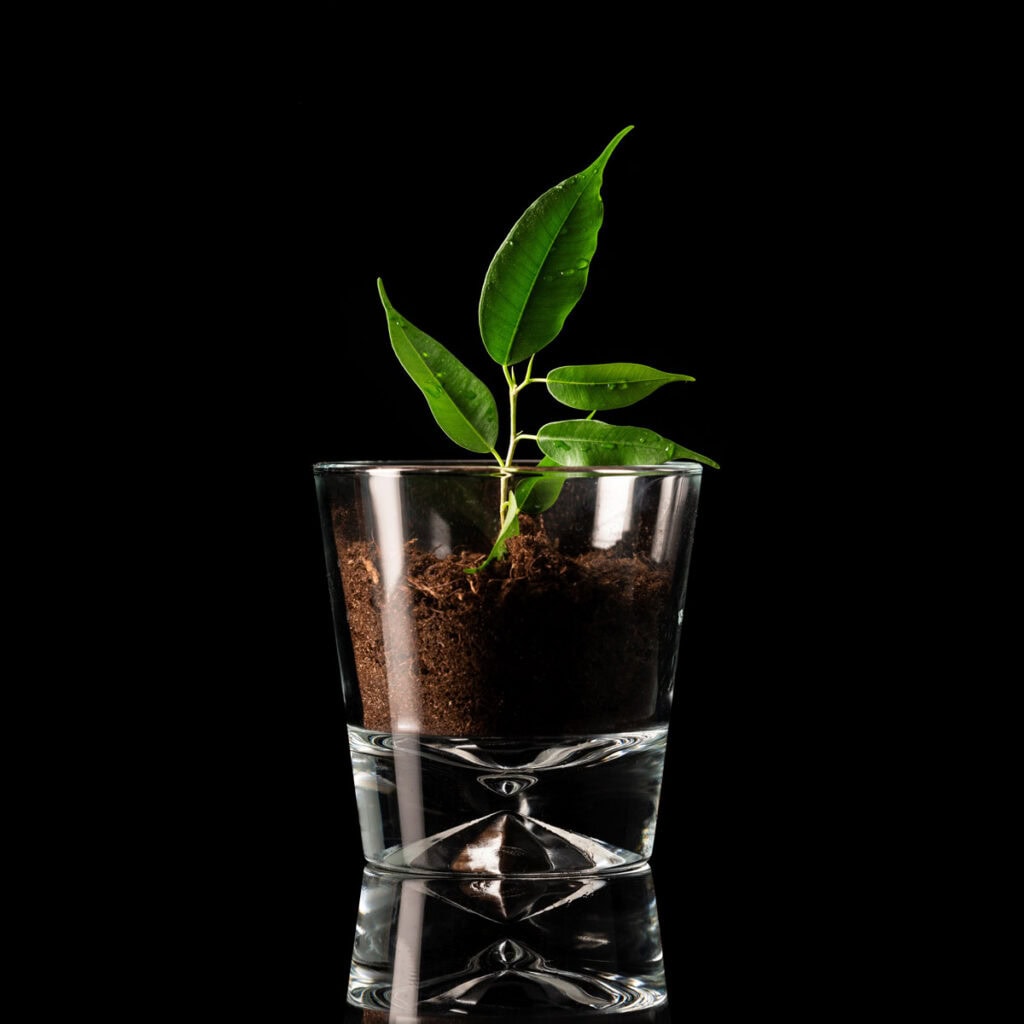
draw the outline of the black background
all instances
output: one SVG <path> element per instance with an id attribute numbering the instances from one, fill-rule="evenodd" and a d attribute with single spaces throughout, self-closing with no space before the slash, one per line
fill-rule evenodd
<path id="1" fill-rule="evenodd" d="M 343 1003 L 362 865 L 311 466 L 318 460 L 438 458 L 454 454 L 391 352 L 375 282 L 381 276 L 401 313 L 450 348 L 498 391 L 501 371 L 484 354 L 475 323 L 478 294 L 490 258 L 519 214 L 545 189 L 587 166 L 622 126 L 633 125 L 604 172 L 605 219 L 585 295 L 550 351 L 551 364 L 628 359 L 695 376 L 629 410 L 629 417 L 721 462 L 704 477 L 654 867 L 671 1000 L 732 998 L 785 981 L 762 964 L 789 936 L 793 872 L 813 869 L 816 845 L 801 831 L 820 794 L 804 767 L 821 734 L 807 737 L 793 716 L 806 711 L 802 635 L 791 610 L 809 601 L 785 503 L 808 441 L 812 340 L 837 284 L 821 244 L 824 204 L 841 154 L 829 125 L 844 118 L 842 96 L 813 97 L 785 62 L 764 54 L 752 26 L 740 37 L 727 27 L 668 39 L 653 25 L 618 39 L 632 59 L 560 52 L 546 61 L 518 35 L 502 48 L 475 42 L 455 57 L 346 28 L 338 16 L 260 34 L 261 46 L 196 106 L 185 105 L 166 150 L 164 227 L 179 256 L 170 263 L 167 362 L 182 478 L 171 497 L 197 569 L 190 569 L 191 604 L 176 643 L 205 714 L 188 732 L 210 752 L 203 793 L 182 843 L 189 859 L 203 864 L 204 914 L 239 993 L 314 1019 L 337 1019 Z M 805 376 L 788 374 L 797 358 Z"/>

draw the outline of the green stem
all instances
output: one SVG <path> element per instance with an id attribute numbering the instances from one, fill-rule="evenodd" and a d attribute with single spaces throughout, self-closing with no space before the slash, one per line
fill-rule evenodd
<path id="1" fill-rule="evenodd" d="M 514 456 L 516 444 L 517 404 L 519 387 L 516 381 L 513 368 L 507 366 L 503 366 L 509 389 L 509 406 L 510 412 L 509 435 L 509 444 L 506 457 L 506 466 L 511 467 Z"/>
<path id="2" fill-rule="evenodd" d="M 510 468 L 513 461 L 516 444 L 516 429 L 518 389 L 513 369 L 507 365 L 503 365 L 502 368 L 505 376 L 509 391 L 510 424 L 509 429 L 509 443 L 505 460 L 502 464 L 503 469 Z M 501 480 L 500 493 L 499 523 L 503 523 L 506 509 L 508 505 L 508 475 L 503 473 Z"/>
<path id="3" fill-rule="evenodd" d="M 509 392 L 509 443 L 504 463 L 495 451 L 494 453 L 502 469 L 509 469 L 513 466 L 516 448 L 521 439 L 536 439 L 536 435 L 517 434 L 517 406 L 519 393 L 529 384 L 546 382 L 546 378 L 536 378 L 531 377 L 535 353 L 529 357 L 523 382 L 517 382 L 513 366 L 503 364 L 502 366 Z M 508 476 L 504 473 L 501 480 L 500 503 L 500 520 L 503 524 L 508 502 Z"/>

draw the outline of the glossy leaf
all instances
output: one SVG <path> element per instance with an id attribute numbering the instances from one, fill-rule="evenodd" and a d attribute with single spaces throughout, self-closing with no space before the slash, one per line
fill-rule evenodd
<path id="1" fill-rule="evenodd" d="M 605 164 L 623 137 L 631 130 L 632 125 L 619 132 L 589 168 L 546 191 L 522 214 L 496 253 L 486 274 L 479 305 L 479 325 L 484 346 L 494 361 L 507 366 L 522 361 L 547 346 L 561 331 L 564 321 L 582 295 L 587 282 L 589 266 L 597 247 L 597 236 L 603 220 L 603 206 L 600 192 Z"/>
<path id="2" fill-rule="evenodd" d="M 578 419 L 547 423 L 538 431 L 537 442 L 542 451 L 559 465 L 615 466 L 660 464 L 673 459 L 694 460 L 719 469 L 717 463 L 647 429 L 609 424 L 596 420 Z"/>
<path id="3" fill-rule="evenodd" d="M 518 536 L 520 532 L 519 515 L 519 509 L 514 491 L 509 497 L 509 502 L 501 530 L 489 554 L 483 563 L 473 568 L 465 570 L 469 573 L 477 573 L 496 559 L 504 557 L 507 550 L 506 542 L 510 537 Z"/>
<path id="4" fill-rule="evenodd" d="M 378 278 L 378 289 L 386 312 L 391 343 L 400 363 L 427 399 L 430 410 L 439 426 L 452 441 L 464 448 L 477 453 L 492 453 L 497 439 L 499 426 L 497 405 L 488 387 L 442 345 L 410 323 L 395 310 L 385 292 L 382 282 Z"/>
<path id="5" fill-rule="evenodd" d="M 544 473 L 524 479 L 516 488 L 515 494 L 521 512 L 535 515 L 547 510 L 557 501 L 566 480 L 565 474 Z M 556 461 L 546 456 L 537 462 L 539 467 L 551 467 L 557 465 Z"/>
<path id="6" fill-rule="evenodd" d="M 548 392 L 561 403 L 577 410 L 608 410 L 622 408 L 645 398 L 665 384 L 677 381 L 694 381 L 692 376 L 668 373 L 641 364 L 627 363 L 607 363 L 603 364 L 568 366 L 559 367 L 546 374 Z"/>

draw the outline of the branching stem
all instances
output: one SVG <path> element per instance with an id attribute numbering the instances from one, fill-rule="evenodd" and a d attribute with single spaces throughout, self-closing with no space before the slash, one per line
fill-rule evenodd
<path id="1" fill-rule="evenodd" d="M 517 381 L 514 366 L 503 364 L 502 368 L 509 390 L 509 444 L 504 462 L 497 452 L 493 452 L 501 468 L 506 470 L 511 468 L 514 462 L 515 452 L 520 440 L 536 440 L 537 435 L 520 433 L 517 428 L 517 407 L 519 393 L 530 384 L 546 383 L 546 377 L 532 378 L 532 371 L 535 354 L 527 362 L 524 378 L 521 382 Z M 508 476 L 503 474 L 501 482 L 500 514 L 502 522 L 508 506 Z"/>

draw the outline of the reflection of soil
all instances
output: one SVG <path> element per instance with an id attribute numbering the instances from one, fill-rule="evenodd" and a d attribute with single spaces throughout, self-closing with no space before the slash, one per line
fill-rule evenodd
<path id="1" fill-rule="evenodd" d="M 675 626 L 669 573 L 643 557 L 616 548 L 564 555 L 546 536 L 541 520 L 522 515 L 522 535 L 509 539 L 507 556 L 474 575 L 464 571 L 484 560 L 481 553 L 457 552 L 440 559 L 410 544 L 406 585 L 391 600 L 409 605 L 415 634 L 386 645 L 381 613 L 384 598 L 376 553 L 366 542 L 348 543 L 336 529 L 337 548 L 366 728 L 390 732 L 394 714 L 418 714 L 423 733 L 460 736 L 566 734 L 610 731 L 647 725 L 667 718 L 667 708 L 658 708 L 659 657 L 674 639 L 660 635 L 666 620 Z M 405 663 L 396 665 L 396 651 L 411 651 Z"/>

